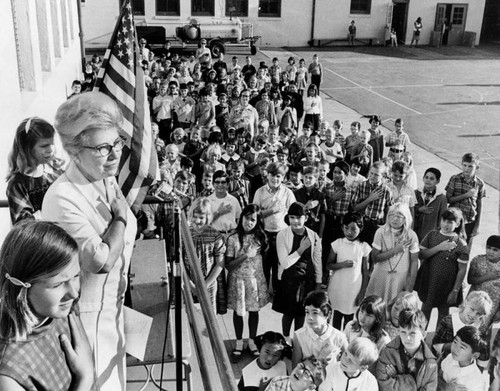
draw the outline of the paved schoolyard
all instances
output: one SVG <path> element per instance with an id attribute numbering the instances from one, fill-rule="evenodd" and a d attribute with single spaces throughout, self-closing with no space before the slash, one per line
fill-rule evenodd
<path id="1" fill-rule="evenodd" d="M 404 95 L 415 91 L 418 80 L 406 79 L 400 74 L 401 80 L 389 84 L 390 78 L 386 80 L 385 89 L 381 87 L 382 75 L 376 75 L 371 83 L 363 84 L 366 80 L 354 80 L 353 74 L 347 74 L 353 62 L 368 69 L 381 69 L 395 61 L 399 62 L 399 68 L 404 63 L 407 69 L 423 61 L 437 61 L 445 55 L 433 49 L 419 49 L 419 53 L 409 57 L 404 53 L 409 49 L 404 48 L 389 52 L 384 48 L 363 48 L 357 47 L 354 52 L 347 49 L 337 49 L 321 51 L 320 55 L 325 67 L 338 74 L 334 82 L 333 76 L 326 76 L 324 92 L 325 118 L 331 122 L 337 118 L 342 119 L 347 126 L 349 121 L 360 120 L 366 128 L 367 122 L 363 115 L 377 113 L 385 118 L 384 126 L 388 126 L 392 118 L 400 116 L 405 119 L 410 136 L 415 144 L 411 149 L 415 157 L 416 171 L 420 175 L 426 167 L 433 166 L 438 168 L 444 173 L 440 189 L 442 190 L 449 177 L 458 171 L 458 165 L 462 152 L 455 147 L 445 145 L 441 151 L 436 146 L 441 134 L 458 139 L 462 128 L 448 126 L 427 128 L 423 126 L 429 116 L 430 110 L 424 115 L 423 109 L 416 105 L 410 106 Z M 472 256 L 484 252 L 484 244 L 487 236 L 498 232 L 498 190 L 488 185 L 481 233 L 475 241 L 472 250 Z M 498 153 L 494 154 L 499 142 L 494 130 L 486 136 L 480 137 L 470 129 L 466 131 L 474 137 L 461 137 L 468 141 L 466 146 L 483 155 L 481 151 L 491 151 L 494 157 L 498 157 Z M 312 51 L 298 51 L 280 50 L 264 50 L 254 57 L 253 63 L 257 66 L 261 60 L 269 64 L 272 57 L 276 56 L 283 62 L 291 55 L 302 55 L 308 59 L 312 56 Z M 475 61 L 491 63 L 485 65 L 498 67 L 498 62 L 492 61 L 488 51 L 475 60 L 469 59 L 471 49 L 461 48 L 453 48 L 454 55 L 448 54 L 448 61 L 465 61 L 462 65 L 476 65 Z M 264 332 L 268 330 L 281 331 L 281 317 L 268 306 L 261 310 L 259 332 Z M 232 324 L 232 312 L 226 315 L 217 317 L 220 330 L 228 352 L 234 348 L 234 330 Z M 194 390 L 204 389 L 195 357 L 191 361 L 193 368 Z M 239 364 L 233 365 L 234 377 L 239 380 L 242 368 L 252 360 L 248 353 Z M 423 149 L 419 146 L 420 142 L 411 121 L 419 115 Z M 490 106 L 483 121 L 493 124 L 499 115 Z M 140 368 L 127 370 L 130 380 L 143 378 L 144 374 Z M 482 176 L 485 171 L 486 163 L 498 168 L 498 161 L 483 156 Z M 483 96 L 487 96 L 489 100 L 499 99 L 487 94 L 488 87 L 482 85 Z M 444 78 L 448 78 L 446 67 L 437 65 L 435 69 L 445 74 Z M 127 389 L 138 390 L 141 386 L 136 383 L 129 383 Z M 438 95 L 444 102 L 453 99 L 452 95 Z M 393 93 L 399 89 L 402 91 L 399 100 L 394 99 Z M 173 374 L 174 367 L 171 363 L 166 369 L 169 375 Z M 175 388 L 174 382 L 167 382 L 166 387 L 170 390 Z M 469 120 L 460 108 L 456 114 Z M 237 54 L 243 63 L 245 52 L 238 52 Z M 421 114 L 412 113 L 401 105 L 420 112 Z M 396 83 L 404 83 L 409 88 L 398 87 Z M 144 390 L 154 390 L 155 386 L 149 385 Z M 436 113 L 434 120 L 443 120 Z M 225 59 L 229 60 L 233 53 L 228 53 Z M 346 72 L 340 71 L 344 65 Z M 338 75 L 351 80 L 349 82 Z M 370 89 L 376 89 L 376 95 Z M 443 114 L 447 113 L 451 110 L 444 110 Z M 466 62 L 463 57 L 469 58 Z"/>
<path id="2" fill-rule="evenodd" d="M 363 115 L 377 114 L 381 116 L 385 127 L 392 128 L 395 119 L 401 117 L 405 122 L 405 129 L 413 142 L 447 161 L 459 166 L 461 157 L 466 152 L 477 152 L 482 160 L 479 175 L 495 188 L 499 189 L 499 165 L 500 131 L 497 126 L 500 121 L 500 50 L 493 46 L 470 48 L 456 46 L 439 48 L 421 47 L 417 48 L 401 47 L 397 48 L 383 47 L 327 48 L 314 49 L 308 48 L 291 48 L 275 50 L 264 50 L 263 53 L 271 58 L 277 56 L 283 64 L 291 54 L 296 58 L 305 58 L 308 65 L 314 53 L 318 53 L 324 68 L 324 79 L 321 89 L 323 93 Z"/>

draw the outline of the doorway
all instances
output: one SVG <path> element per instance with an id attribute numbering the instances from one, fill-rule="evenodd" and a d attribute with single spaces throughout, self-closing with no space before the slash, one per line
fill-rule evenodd
<path id="1" fill-rule="evenodd" d="M 439 3 L 436 8 L 435 31 L 441 32 L 441 45 L 457 45 L 462 43 L 463 40 L 468 4 Z M 444 27 L 445 20 L 447 23 L 447 28 Z"/>
<path id="2" fill-rule="evenodd" d="M 397 1 L 399 2 L 394 2 L 392 22 L 392 28 L 395 30 L 398 41 L 398 44 L 405 44 L 407 17 L 408 5 L 408 1 Z"/>

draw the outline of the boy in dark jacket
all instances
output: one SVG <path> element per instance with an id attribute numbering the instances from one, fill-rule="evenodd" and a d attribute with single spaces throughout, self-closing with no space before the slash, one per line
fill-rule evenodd
<path id="1" fill-rule="evenodd" d="M 425 329 L 427 321 L 422 311 L 413 309 L 405 309 L 400 312 L 399 319 L 400 335 L 390 342 L 382 351 L 376 367 L 376 377 L 381 391 L 433 391 L 437 390 L 438 370 L 436 359 L 425 342 Z"/>

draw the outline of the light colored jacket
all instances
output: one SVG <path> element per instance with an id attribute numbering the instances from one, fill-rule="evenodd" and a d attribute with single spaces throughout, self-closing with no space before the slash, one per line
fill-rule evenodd
<path id="1" fill-rule="evenodd" d="M 280 280 L 284 270 L 286 270 L 297 262 L 301 258 L 297 251 L 291 252 L 293 244 L 293 233 L 291 227 L 287 227 L 279 232 L 277 236 L 276 243 L 279 264 L 278 265 L 278 280 Z M 315 283 L 322 283 L 322 247 L 321 240 L 315 232 L 306 227 L 306 231 L 309 239 L 311 242 L 311 254 L 315 272 Z"/>

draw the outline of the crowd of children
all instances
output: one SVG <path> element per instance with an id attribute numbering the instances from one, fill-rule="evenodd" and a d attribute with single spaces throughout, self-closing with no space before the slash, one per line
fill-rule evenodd
<path id="1" fill-rule="evenodd" d="M 174 197 L 189 215 L 191 233 L 206 284 L 203 288 L 192 283 L 193 294 L 207 288 L 214 312 L 232 311 L 236 342 L 231 354 L 232 362 L 239 362 L 244 354 L 244 316 L 248 317 L 248 350 L 255 359 L 243 370 L 239 385 L 241 390 L 379 390 L 433 390 L 462 385 L 471 390 L 485 390 L 489 385 L 470 380 L 489 367 L 493 383 L 498 382 L 497 360 L 499 339 L 490 350 L 491 328 L 498 315 L 500 299 L 500 236 L 489 237 L 485 255 L 476 256 L 470 263 L 468 282 L 473 285 L 467 298 L 463 291 L 472 238 L 478 233 L 485 190 L 484 183 L 476 174 L 480 158 L 471 152 L 462 157 L 463 172 L 450 178 L 443 195 L 437 189 L 442 172 L 431 166 L 423 174 L 423 189 L 417 189 L 408 135 L 400 118 L 395 121 L 395 130 L 384 140 L 380 116 L 372 116 L 366 129 L 358 122 L 352 122 L 348 136 L 343 134 L 343 121 L 326 122 L 323 103 L 319 93 L 324 71 L 316 54 L 307 68 L 303 58 L 296 67 L 292 56 L 283 69 L 276 57 L 269 68 L 263 61 L 257 69 L 249 56 L 242 68 L 236 56 L 226 65 L 222 56 L 215 62 L 201 51 L 198 58 L 182 58 L 166 49 L 156 54 L 141 43 L 161 178 L 149 191 L 158 197 Z M 37 217 L 38 199 L 59 170 L 53 156 L 53 130 L 40 119 L 32 118 L 21 122 L 11 156 L 8 192 L 13 221 Z M 258 336 L 259 310 L 269 303 L 282 316 L 281 333 L 267 332 Z M 149 220 L 143 231 L 144 238 L 158 238 L 161 214 L 147 206 L 143 208 Z M 437 332 L 429 347 L 425 339 L 432 308 L 438 309 Z M 283 359 L 289 357 L 293 367 L 289 377 Z M 452 306 L 461 306 L 458 314 L 449 314 Z M 355 29 L 348 30 L 354 40 Z"/>

